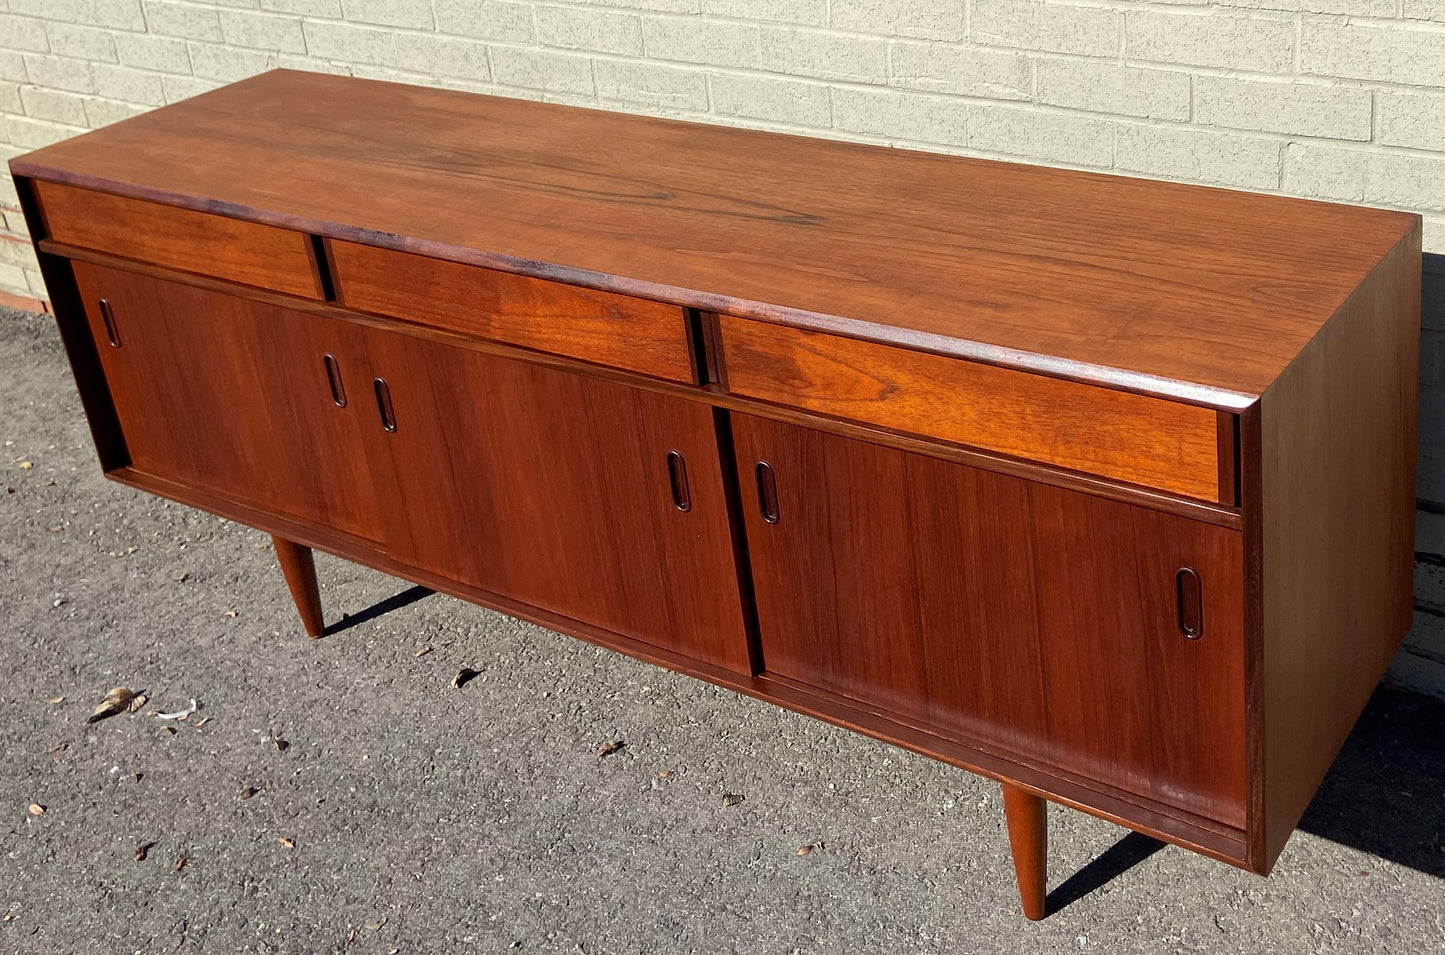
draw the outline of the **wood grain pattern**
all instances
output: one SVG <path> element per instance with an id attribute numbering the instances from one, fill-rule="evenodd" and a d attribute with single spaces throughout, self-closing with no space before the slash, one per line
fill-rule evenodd
<path id="1" fill-rule="evenodd" d="M 366 538 L 381 539 L 379 511 L 360 430 L 365 421 L 356 402 L 339 409 L 331 398 L 323 361 L 327 353 L 337 356 L 349 385 L 361 386 L 362 355 L 350 324 L 116 270 L 76 263 L 76 276 L 133 468 Z M 107 300 L 119 335 L 120 348 L 109 345 L 99 302 Z"/>
<path id="2" fill-rule="evenodd" d="M 734 392 L 767 401 L 969 445 L 1211 501 L 1221 499 L 1217 413 L 1211 409 L 835 336 L 724 316 L 719 317 L 728 388 Z"/>
<path id="3" fill-rule="evenodd" d="M 1152 803 L 1090 781 L 1077 779 L 980 747 L 949 740 L 835 694 L 762 675 L 749 676 L 635 638 L 586 623 L 398 562 L 370 543 L 329 530 L 295 522 L 276 514 L 122 467 L 107 474 L 108 479 L 197 507 L 407 580 L 673 670 L 905 748 L 979 774 L 1046 796 L 1053 802 L 1129 827 L 1233 865 L 1245 866 L 1246 850 L 1243 833 L 1162 804 Z"/>
<path id="4" fill-rule="evenodd" d="M 211 275 L 228 280 L 308 298 L 322 298 L 307 235 L 237 219 L 37 180 L 35 185 L 49 236 L 57 241 L 108 252 L 170 268 Z"/>
<path id="5" fill-rule="evenodd" d="M 712 410 L 705 405 L 393 333 L 369 329 L 366 337 L 371 373 L 387 382 L 395 409 L 396 432 L 371 429 L 372 457 L 391 460 L 396 484 L 387 495 L 388 551 L 403 563 L 741 672 L 751 671 Z M 672 450 L 685 458 L 691 505 L 685 512 L 676 507 L 667 462 Z"/>
<path id="6" fill-rule="evenodd" d="M 841 694 L 957 739 L 975 741 L 1241 829 L 1245 824 L 1246 785 L 1241 534 L 1234 531 L 745 415 L 732 415 L 765 672 Z M 1196 641 L 1179 630 L 1174 575 L 1183 566 L 1196 568 L 1204 584 L 1206 633 Z M 763 520 L 753 479 L 759 461 L 770 464 L 777 486 L 778 523 Z"/>
<path id="7" fill-rule="evenodd" d="M 1294 365 L 1272 387 L 1261 403 L 1260 485 L 1262 489 L 1263 685 L 1265 853 L 1257 866 L 1265 872 L 1279 854 L 1409 628 L 1411 622 L 1421 269 L 1419 229 L 1402 239 Z"/>
<path id="8" fill-rule="evenodd" d="M 273 534 L 273 545 L 280 567 L 296 606 L 306 634 L 314 640 L 323 636 L 325 627 L 319 588 L 311 549 Z"/>
<path id="9" fill-rule="evenodd" d="M 927 154 L 310 73 L 278 70 L 11 160 L 15 173 L 96 186 L 130 195 L 228 211 L 258 221 L 748 317 L 784 321 L 1241 410 L 1264 391 L 1417 218 L 1407 214 L 1097 174 Z"/>
<path id="10" fill-rule="evenodd" d="M 328 243 L 341 301 L 346 307 L 432 325 L 461 333 L 676 381 L 693 382 L 694 376 L 684 318 L 681 308 L 610 293 L 345 242 Z"/>
<path id="11" fill-rule="evenodd" d="M 1022 909 L 1026 918 L 1036 922 L 1046 916 L 1047 861 L 1047 803 L 1032 793 L 1004 783 L 1002 789 L 1010 843 L 1014 861 Z"/>

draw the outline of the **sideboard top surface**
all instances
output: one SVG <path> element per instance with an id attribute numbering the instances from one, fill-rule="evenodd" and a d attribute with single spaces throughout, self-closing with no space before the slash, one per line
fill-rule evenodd
<path id="1" fill-rule="evenodd" d="M 1231 407 L 1242 407 L 1265 391 L 1388 251 L 1420 225 L 1415 215 L 1053 168 L 978 160 L 293 71 L 274 71 L 28 154 L 10 163 L 17 173 L 679 303 Z"/>

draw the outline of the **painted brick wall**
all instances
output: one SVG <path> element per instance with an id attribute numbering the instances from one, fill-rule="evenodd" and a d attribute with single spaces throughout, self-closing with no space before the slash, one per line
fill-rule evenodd
<path id="1" fill-rule="evenodd" d="M 13 155 L 275 66 L 344 73 L 944 151 L 1386 206 L 1424 214 L 1426 251 L 1445 255 L 1445 0 L 1155 0 L 631 0 L 544 2 L 497 0 L 0 0 L 0 151 Z M 1426 505 L 1420 516 L 1417 626 L 1394 671 L 1398 680 L 1445 695 L 1445 557 L 1445 506 Z M 1445 258 L 1429 258 L 1422 349 L 1421 497 L 1445 505 Z M 0 182 L 0 297 L 44 297 L 8 177 Z"/>

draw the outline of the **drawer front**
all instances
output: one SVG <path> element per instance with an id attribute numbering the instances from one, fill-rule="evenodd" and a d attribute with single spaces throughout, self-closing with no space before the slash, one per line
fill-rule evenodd
<path id="1" fill-rule="evenodd" d="M 724 316 L 720 317 L 726 379 L 730 392 L 841 418 L 971 446 L 1213 502 L 1233 503 L 1232 477 L 1221 482 L 1218 414 L 1214 410 L 978 363 L 826 334 Z"/>
<path id="2" fill-rule="evenodd" d="M 412 254 L 335 240 L 329 244 L 339 298 L 346 307 L 394 317 L 517 346 L 676 381 L 694 381 L 685 320 L 679 307 Z"/>
<path id="3" fill-rule="evenodd" d="M 36 181 L 35 185 L 49 236 L 57 242 L 104 252 L 164 267 L 313 299 L 324 298 L 308 235 L 280 228 L 46 181 Z"/>

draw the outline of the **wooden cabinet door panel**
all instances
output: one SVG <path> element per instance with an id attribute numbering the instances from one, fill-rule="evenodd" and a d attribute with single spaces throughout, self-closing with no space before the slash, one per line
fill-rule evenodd
<path id="1" fill-rule="evenodd" d="M 390 513 L 389 544 L 393 558 L 446 577 L 744 673 L 749 661 L 713 413 L 706 405 L 397 333 L 372 330 L 368 338 L 371 366 L 389 393 L 395 419 L 394 432 L 376 431 L 392 461 L 396 485 Z M 673 471 L 686 470 L 685 511 L 679 507 Z M 668 467 L 674 451 L 683 467 Z"/>
<path id="2" fill-rule="evenodd" d="M 139 471 L 363 538 L 378 540 L 382 530 L 361 428 L 368 422 L 355 400 L 366 382 L 361 342 L 349 323 L 114 269 L 76 262 L 74 269 L 133 466 Z M 333 357 L 347 405 L 335 403 L 325 359 Z"/>
<path id="3" fill-rule="evenodd" d="M 1125 504 L 741 414 L 733 416 L 737 462 L 744 487 L 745 519 L 765 672 L 841 694 L 956 735 L 1241 828 L 1244 822 L 1245 762 L 1241 539 L 1238 532 Z M 1187 638 L 1179 626 L 1175 573 L 1192 566 L 1202 582 L 1204 630 L 1200 639 Z M 760 462 L 772 470 L 776 522 L 769 522 L 753 485 Z"/>

